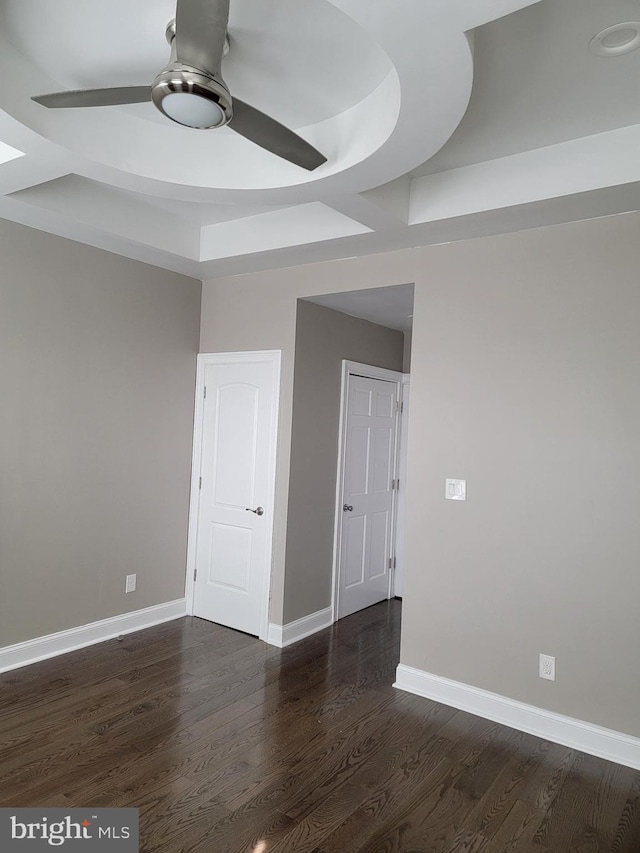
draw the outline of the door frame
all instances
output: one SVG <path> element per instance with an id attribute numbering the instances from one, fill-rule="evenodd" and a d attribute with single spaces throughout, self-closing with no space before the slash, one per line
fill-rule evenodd
<path id="1" fill-rule="evenodd" d="M 410 373 L 406 373 L 402 375 L 401 400 L 401 410 L 398 441 L 398 461 L 397 474 L 399 481 L 397 495 L 395 527 L 396 543 L 394 555 L 397 561 L 394 567 L 393 595 L 398 598 L 397 580 L 400 573 L 402 580 L 402 593 L 404 588 L 404 580 L 406 561 L 406 488 L 408 465 L 408 427 L 407 418 L 409 413 L 410 399 Z M 402 522 L 402 529 L 399 528 Z"/>
<path id="2" fill-rule="evenodd" d="M 274 528 L 274 518 L 280 389 L 282 350 L 262 350 L 218 353 L 199 353 L 197 357 L 193 441 L 185 587 L 186 611 L 188 616 L 194 614 L 196 557 L 200 503 L 200 481 L 202 460 L 203 426 L 205 402 L 204 392 L 205 384 L 205 368 L 211 365 L 255 361 L 256 357 L 272 363 L 274 383 L 274 395 L 271 425 L 272 440 L 268 464 L 268 493 L 265 499 L 265 513 L 270 520 L 265 555 L 267 568 L 263 586 L 263 603 L 259 639 L 266 642 L 268 632 Z"/>
<path id="3" fill-rule="evenodd" d="M 342 364 L 340 416 L 339 423 L 335 513 L 334 528 L 334 542 L 332 576 L 332 595 L 331 599 L 332 623 L 336 621 L 339 610 L 340 564 L 342 537 L 342 517 L 344 466 L 344 461 L 346 446 L 346 424 L 350 375 L 363 376 L 367 378 L 391 381 L 396 384 L 396 400 L 400 403 L 403 372 L 387 369 L 343 359 Z M 401 412 L 399 404 L 396 411 L 396 438 L 394 450 L 393 479 L 398 478 L 400 422 Z M 394 492 L 393 500 L 390 544 L 392 556 L 395 552 L 397 498 Z M 394 569 L 389 570 L 389 580 L 387 598 L 392 596 L 394 577 Z"/>

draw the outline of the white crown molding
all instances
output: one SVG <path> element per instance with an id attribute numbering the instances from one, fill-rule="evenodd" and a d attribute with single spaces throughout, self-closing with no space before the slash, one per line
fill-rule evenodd
<path id="1" fill-rule="evenodd" d="M 333 615 L 332 606 L 321 610 L 284 625 L 269 624 L 267 643 L 282 648 L 290 645 L 332 625 L 333 621 Z"/>
<path id="2" fill-rule="evenodd" d="M 629 735 L 533 706 L 465 684 L 401 664 L 397 668 L 395 687 L 476 715 L 527 733 L 635 769 L 640 769 L 640 739 Z"/>
<path id="3" fill-rule="evenodd" d="M 9 646 L 0 649 L 0 672 L 8 671 L 60 655 L 122 635 L 154 626 L 187 615 L 184 598 L 113 617 Z"/>

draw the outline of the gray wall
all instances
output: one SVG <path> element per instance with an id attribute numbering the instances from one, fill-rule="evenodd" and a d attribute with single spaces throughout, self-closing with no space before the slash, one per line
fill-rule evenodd
<path id="1" fill-rule="evenodd" d="M 0 220 L 0 552 L 0 647 L 184 596 L 184 585 L 195 370 L 199 328 L 200 282 Z M 125 596 L 125 574 L 137 573 L 138 590 Z"/>
<path id="2" fill-rule="evenodd" d="M 637 531 L 640 514 L 640 357 L 638 263 L 639 213 L 496 237 L 213 281 L 203 287 L 202 350 L 282 348 L 283 368 L 273 583 L 272 622 L 282 620 L 293 390 L 293 361 L 296 298 L 302 296 L 415 281 L 407 509 L 407 549 L 401 659 L 403 663 L 630 734 L 640 735 L 640 682 L 637 663 L 640 542 Z M 444 477 L 468 478 L 468 502 L 444 501 Z M 539 651 L 557 656 L 557 682 L 541 681 L 536 673 Z"/>
<path id="3" fill-rule="evenodd" d="M 428 255 L 427 279 L 415 293 L 409 452 L 407 572 L 402 644 L 403 663 L 577 718 L 640 736 L 640 683 L 638 662 L 640 581 L 640 292 L 638 272 L 640 217 L 636 214 L 435 248 Z M 443 500 L 445 477 L 468 479 L 467 503 Z M 540 652 L 557 657 L 557 681 L 553 684 L 536 677 Z"/>
<path id="4" fill-rule="evenodd" d="M 346 359 L 398 371 L 402 370 L 404 340 L 402 333 L 299 299 L 297 309 L 291 451 L 285 567 L 284 624 L 330 606 L 333 554 L 342 360 Z"/>

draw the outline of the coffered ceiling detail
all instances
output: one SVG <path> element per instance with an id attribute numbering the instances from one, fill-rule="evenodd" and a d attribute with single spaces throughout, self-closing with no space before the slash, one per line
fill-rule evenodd
<path id="1" fill-rule="evenodd" d="M 164 28 L 175 13 L 174 0 L 116 0 L 101 4 L 70 0 L 0 0 L 0 66 L 9 83 L 0 94 L 0 216 L 200 278 L 387 250 L 639 209 L 640 51 L 614 57 L 598 56 L 588 50 L 589 41 L 603 28 L 640 17 L 638 0 L 376 0 L 270 0 L 231 0 L 228 52 L 222 70 L 232 92 L 293 129 L 327 156 L 327 162 L 311 173 L 275 156 L 228 129 L 197 130 L 172 124 L 151 103 L 51 111 L 32 101 L 31 96 L 67 88 L 148 85 L 169 58 Z"/>

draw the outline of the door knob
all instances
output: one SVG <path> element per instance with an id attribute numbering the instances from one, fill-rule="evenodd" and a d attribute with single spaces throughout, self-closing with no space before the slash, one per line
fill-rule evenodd
<path id="1" fill-rule="evenodd" d="M 343 511 L 345 512 L 349 512 L 353 511 L 353 506 L 345 503 L 343 506 Z"/>
<path id="2" fill-rule="evenodd" d="M 261 516 L 265 513 L 263 507 L 259 506 L 255 509 L 250 508 L 246 508 L 246 511 L 250 511 L 254 513 L 259 516 Z"/>

